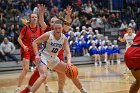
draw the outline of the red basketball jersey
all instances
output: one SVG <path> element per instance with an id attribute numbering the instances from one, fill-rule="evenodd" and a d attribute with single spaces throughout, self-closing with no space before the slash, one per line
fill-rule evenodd
<path id="1" fill-rule="evenodd" d="M 30 50 L 34 49 L 32 47 L 32 42 L 42 34 L 41 28 L 38 26 L 34 27 L 36 28 L 31 28 L 28 24 L 28 26 L 24 26 L 20 33 L 21 34 L 23 35 L 22 41 L 24 45 L 28 46 L 29 50 Z"/>

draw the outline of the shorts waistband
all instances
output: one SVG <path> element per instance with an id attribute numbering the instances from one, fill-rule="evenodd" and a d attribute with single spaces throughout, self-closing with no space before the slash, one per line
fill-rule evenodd
<path id="1" fill-rule="evenodd" d="M 131 47 L 140 47 L 140 44 L 132 44 Z"/>

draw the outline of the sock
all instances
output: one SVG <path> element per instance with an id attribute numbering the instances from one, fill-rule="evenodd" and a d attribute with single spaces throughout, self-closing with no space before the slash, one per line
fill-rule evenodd
<path id="1" fill-rule="evenodd" d="M 20 90 L 20 87 L 18 87 L 17 86 L 16 91 Z"/>
<path id="2" fill-rule="evenodd" d="M 80 91 L 82 93 L 87 93 L 87 91 L 85 89 L 81 88 Z"/>
<path id="3" fill-rule="evenodd" d="M 38 69 L 35 69 L 35 70 L 31 77 L 30 78 L 29 83 L 28 81 L 28 85 L 32 86 L 39 77 L 40 77 Z"/>

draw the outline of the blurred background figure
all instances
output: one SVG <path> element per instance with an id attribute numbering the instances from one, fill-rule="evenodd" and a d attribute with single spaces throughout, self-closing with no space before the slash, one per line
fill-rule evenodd
<path id="1" fill-rule="evenodd" d="M 15 52 L 15 47 L 13 43 L 9 41 L 7 37 L 5 37 L 3 42 L 2 42 L 0 46 L 0 50 L 2 55 L 2 57 L 5 57 L 3 58 L 6 62 L 7 61 L 9 60 L 5 58 L 7 55 L 7 58 L 11 58 L 12 60 L 17 62 L 18 64 L 18 60 L 13 54 L 14 50 Z"/>

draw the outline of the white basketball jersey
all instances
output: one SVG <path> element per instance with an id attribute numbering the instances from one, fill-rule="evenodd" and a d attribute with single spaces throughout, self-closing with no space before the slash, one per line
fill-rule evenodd
<path id="1" fill-rule="evenodd" d="M 132 35 L 130 37 L 127 32 L 124 36 L 124 37 L 126 41 L 126 49 L 132 45 L 133 44 L 133 40 L 136 35 L 137 34 L 132 33 Z"/>
<path id="2" fill-rule="evenodd" d="M 50 32 L 46 32 L 50 34 L 48 41 L 47 39 L 45 50 L 44 48 L 43 53 L 47 54 L 45 55 L 53 56 L 57 56 L 59 51 L 63 48 L 64 39 L 66 38 L 64 34 L 61 34 L 61 36 L 59 40 L 56 40 L 54 36 L 54 31 L 48 31 Z"/>

